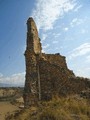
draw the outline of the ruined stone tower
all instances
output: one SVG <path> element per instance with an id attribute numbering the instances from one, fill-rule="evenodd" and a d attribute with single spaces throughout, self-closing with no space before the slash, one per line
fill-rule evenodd
<path id="1" fill-rule="evenodd" d="M 38 84 L 37 86 L 38 82 L 38 71 L 37 73 L 38 65 L 37 60 L 41 53 L 41 45 L 40 40 L 38 36 L 38 33 L 34 20 L 31 18 L 30 17 L 27 21 L 27 45 L 25 53 L 26 65 L 26 79 L 25 83 L 24 96 L 25 105 L 27 106 L 33 104 L 35 104 L 37 102 L 38 98 Z"/>
<path id="2" fill-rule="evenodd" d="M 58 96 L 76 93 L 80 93 L 80 91 L 90 88 L 90 80 L 88 83 L 88 80 L 83 78 L 77 77 L 74 75 L 73 71 L 69 70 L 66 63 L 66 58 L 58 53 L 56 54 L 46 54 L 41 52 L 41 48 L 40 37 L 39 39 L 37 28 L 33 19 L 34 18 L 29 18 L 27 21 L 27 36 L 25 56 L 26 65 L 26 69 L 25 84 L 23 97 L 24 99 L 24 105 L 27 106 L 33 105 L 37 104 L 38 100 L 51 100 L 54 95 L 58 95 Z"/>

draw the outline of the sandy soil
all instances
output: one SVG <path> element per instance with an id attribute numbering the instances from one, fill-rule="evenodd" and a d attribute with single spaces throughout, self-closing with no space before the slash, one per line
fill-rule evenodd
<path id="1" fill-rule="evenodd" d="M 13 113 L 15 111 L 20 109 L 18 107 L 13 105 L 9 102 L 0 102 L 0 120 L 5 120 L 5 115 L 10 114 L 8 113 Z"/>

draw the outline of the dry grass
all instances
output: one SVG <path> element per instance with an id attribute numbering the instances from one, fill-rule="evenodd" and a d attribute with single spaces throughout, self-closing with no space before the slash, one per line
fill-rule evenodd
<path id="1" fill-rule="evenodd" d="M 36 107 L 31 107 L 30 109 L 26 109 L 22 111 L 20 112 L 22 113 L 17 114 L 13 117 L 10 119 L 9 117 L 9 120 L 90 120 L 90 103 L 85 99 L 77 98 L 73 97 L 63 98 L 54 97 L 56 98 L 53 98 L 53 100 L 48 102 L 40 102 L 38 106 Z"/>

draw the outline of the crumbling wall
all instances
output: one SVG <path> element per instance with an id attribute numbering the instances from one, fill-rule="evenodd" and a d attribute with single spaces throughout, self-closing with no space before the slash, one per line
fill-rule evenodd
<path id="1" fill-rule="evenodd" d="M 60 53 L 52 54 L 48 54 L 42 53 L 42 57 L 44 60 L 49 62 L 53 65 L 55 65 L 61 68 L 66 70 L 69 77 L 69 74 L 71 76 L 75 76 L 72 70 L 68 69 L 66 61 L 66 57 L 59 54 Z"/>
<path id="2" fill-rule="evenodd" d="M 39 63 L 40 78 L 41 92 L 41 98 L 44 99 L 51 99 L 53 95 L 54 94 L 55 94 L 59 95 L 61 87 L 67 82 L 68 82 L 69 77 L 75 76 L 74 75 L 72 71 L 71 70 L 70 72 L 66 65 L 65 59 L 66 58 L 59 55 L 48 55 L 44 54 L 44 56 L 48 56 L 46 60 L 43 56 L 40 60 Z M 49 58 L 48 60 L 48 58 L 49 56 Z M 55 60 L 54 58 L 55 56 Z"/>
<path id="3" fill-rule="evenodd" d="M 24 99 L 25 106 L 28 106 L 37 103 L 38 100 L 51 100 L 53 95 L 58 95 L 58 96 L 71 94 L 75 93 L 79 93 L 83 90 L 90 88 L 90 81 L 88 81 L 88 79 L 81 78 L 74 75 L 73 71 L 72 71 L 68 69 L 65 57 L 60 55 L 59 53 L 55 54 L 49 54 L 41 53 L 41 49 L 42 49 L 39 36 L 38 37 L 38 33 L 36 25 L 33 19 L 34 18 L 29 18 L 27 22 L 27 44 L 25 53 L 26 69 L 25 84 L 23 97 Z"/>
<path id="4" fill-rule="evenodd" d="M 41 54 L 41 45 L 40 40 L 38 34 L 37 28 L 35 23 L 33 19 L 34 18 L 29 18 L 27 22 L 27 39 L 26 46 L 26 50 L 24 56 L 25 54 L 26 69 L 25 84 L 23 96 L 24 100 L 25 106 L 30 106 L 28 105 L 36 104 L 38 100 L 38 84 L 37 86 L 38 81 L 38 77 L 37 62 L 37 56 Z"/>
<path id="5" fill-rule="evenodd" d="M 43 100 L 47 100 L 52 99 L 52 96 L 56 95 L 61 96 L 65 96 L 71 94 L 79 94 L 82 92 L 80 91 L 86 90 L 90 88 L 90 81 L 86 78 L 78 77 L 77 78 L 71 70 L 69 70 L 66 64 L 65 57 L 62 56 L 58 54 L 58 55 L 43 54 L 42 57 L 39 62 L 39 69 L 40 77 L 41 93 L 41 99 Z"/>

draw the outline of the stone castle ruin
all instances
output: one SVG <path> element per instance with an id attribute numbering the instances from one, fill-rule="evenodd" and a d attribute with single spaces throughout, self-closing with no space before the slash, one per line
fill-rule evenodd
<path id="1" fill-rule="evenodd" d="M 24 99 L 25 106 L 29 106 L 37 103 L 37 101 L 46 100 L 50 100 L 55 95 L 62 96 L 60 95 L 65 96 L 69 94 L 78 93 L 79 93 L 83 90 L 86 90 L 90 88 L 90 83 L 88 79 L 84 78 L 76 77 L 73 72 L 74 71 L 69 70 L 66 63 L 65 57 L 59 54 L 60 53 L 54 54 L 48 54 L 42 53 L 42 48 L 38 34 L 37 28 L 33 18 L 29 18 L 27 21 L 27 42 L 25 54 L 26 68 L 26 77 L 23 97 Z"/>

